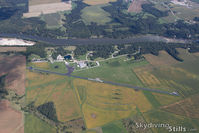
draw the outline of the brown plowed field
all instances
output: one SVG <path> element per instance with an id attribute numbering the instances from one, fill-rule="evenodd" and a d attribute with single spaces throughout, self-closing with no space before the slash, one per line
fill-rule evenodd
<path id="1" fill-rule="evenodd" d="M 0 133 L 24 133 L 23 114 L 20 112 L 13 109 L 10 105 L 11 105 L 9 101 L 5 100 L 1 100 L 3 101 L 0 101 Z"/>
<path id="2" fill-rule="evenodd" d="M 13 90 L 19 95 L 24 95 L 25 91 L 25 77 L 26 61 L 25 56 L 21 56 L 17 55 L 19 56 L 6 56 L 0 57 L 0 76 L 7 74 L 6 75 L 6 88 L 12 90 Z"/>

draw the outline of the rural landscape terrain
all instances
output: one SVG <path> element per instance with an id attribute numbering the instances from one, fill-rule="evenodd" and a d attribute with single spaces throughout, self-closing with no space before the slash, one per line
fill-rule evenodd
<path id="1" fill-rule="evenodd" d="M 198 133 L 199 129 L 199 19 L 199 0 L 41 0 L 0 0 L 0 133 L 162 133 L 175 132 Z"/>

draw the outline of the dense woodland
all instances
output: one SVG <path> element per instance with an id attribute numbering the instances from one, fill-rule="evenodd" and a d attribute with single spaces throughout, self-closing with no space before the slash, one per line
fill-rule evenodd
<path id="1" fill-rule="evenodd" d="M 6 89 L 4 88 L 5 86 L 5 79 L 6 75 L 2 75 L 4 76 L 0 76 L 0 100 L 4 98 L 8 93 Z"/>
<path id="2" fill-rule="evenodd" d="M 161 11 L 155 8 L 153 4 L 146 4 L 142 5 L 143 10 L 144 12 L 138 14 L 133 16 L 123 11 L 127 9 L 127 3 L 123 2 L 123 0 L 118 0 L 117 2 L 113 2 L 109 5 L 102 8 L 108 12 L 111 16 L 112 21 L 104 25 L 97 25 L 96 23 L 92 23 L 86 26 L 81 17 L 81 10 L 88 5 L 80 1 L 74 1 L 77 6 L 70 13 L 65 13 L 66 19 L 63 20 L 64 24 L 62 25 L 66 28 L 65 32 L 62 28 L 54 29 L 46 29 L 46 23 L 39 18 L 22 18 L 22 13 L 27 10 L 27 5 L 25 0 L 17 0 L 21 3 L 25 3 L 25 7 L 17 7 L 15 3 L 3 0 L 0 0 L 1 5 L 7 5 L 0 8 L 0 14 L 4 14 L 0 16 L 0 26 L 1 30 L 0 33 L 11 33 L 22 34 L 52 38 L 62 37 L 77 38 L 89 38 L 95 36 L 99 37 L 120 38 L 124 38 L 139 34 L 154 34 L 174 38 L 194 39 L 198 39 L 199 29 L 199 25 L 198 18 L 193 19 L 198 23 L 189 24 L 182 20 L 177 21 L 176 23 L 162 24 L 159 23 L 159 18 L 163 17 L 168 16 L 168 11 Z M 143 17 L 146 12 L 152 15 L 146 16 L 148 17 Z M 125 29 L 127 30 L 120 30 Z"/>
<path id="3" fill-rule="evenodd" d="M 56 122 L 57 120 L 58 122 L 56 114 L 56 110 L 54 106 L 54 103 L 52 102 L 48 102 L 46 103 L 45 103 L 37 107 L 37 110 L 42 114 L 48 118 Z"/>

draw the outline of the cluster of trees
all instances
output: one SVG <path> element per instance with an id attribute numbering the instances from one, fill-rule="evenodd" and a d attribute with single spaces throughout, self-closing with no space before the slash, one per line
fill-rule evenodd
<path id="1" fill-rule="evenodd" d="M 154 7 L 154 4 L 143 4 L 142 7 L 143 11 L 147 12 L 159 18 L 161 17 L 165 17 L 169 15 L 168 12 L 169 11 L 161 11 Z"/>
<path id="2" fill-rule="evenodd" d="M 4 76 L 0 76 L 0 100 L 5 97 L 8 93 L 6 89 L 4 88 L 5 84 L 5 81 L 6 75 L 2 75 Z"/>
<path id="3" fill-rule="evenodd" d="M 49 102 L 44 104 L 43 104 L 37 107 L 37 110 L 42 114 L 48 118 L 56 122 L 59 121 L 57 119 L 56 110 L 54 106 L 54 103 L 53 102 Z"/>
<path id="4" fill-rule="evenodd" d="M 45 58 L 46 57 L 46 53 L 45 48 L 46 47 L 45 44 L 39 44 L 41 43 L 37 44 L 36 44 L 32 46 L 27 47 L 27 48 L 26 52 L 23 53 L 26 57 L 31 56 L 29 55 L 34 54 L 40 56 L 41 58 Z"/>
<path id="5" fill-rule="evenodd" d="M 71 51 L 66 50 L 62 47 L 58 47 L 57 49 L 56 47 L 52 54 L 52 58 L 55 59 L 57 59 L 57 56 L 60 55 L 64 56 L 70 52 Z"/>
<path id="6" fill-rule="evenodd" d="M 124 44 L 117 45 L 117 48 L 119 52 L 116 55 L 116 56 L 121 55 L 128 54 L 129 57 L 133 56 L 137 59 L 140 59 L 142 54 L 148 54 L 159 55 L 159 51 L 164 50 L 168 52 L 173 58 L 179 61 L 183 61 L 182 59 L 178 57 L 179 52 L 175 49 L 178 48 L 190 48 L 190 52 L 199 52 L 199 45 L 197 44 L 189 44 L 173 43 L 155 42 L 144 42 L 140 43 Z M 104 58 L 108 58 L 113 53 L 115 49 L 114 50 L 115 45 L 80 45 L 82 46 L 78 46 L 74 52 L 75 54 L 75 56 L 85 55 L 88 51 L 93 51 L 93 55 L 91 58 L 91 59 L 95 59 L 99 57 Z M 137 52 L 136 54 L 134 53 Z"/>
<path id="7" fill-rule="evenodd" d="M 93 60 L 99 57 L 104 58 L 108 58 L 111 54 L 112 53 L 114 52 L 114 46 L 112 45 L 83 45 L 79 46 L 75 49 L 74 53 L 76 57 L 81 55 L 85 55 L 88 51 L 93 51 L 92 56 L 90 58 Z"/>
<path id="8" fill-rule="evenodd" d="M 0 8 L 0 14 L 4 14 L 0 16 L 0 20 L 5 20 L 9 19 L 9 21 L 0 21 L 0 29 L 1 29 L 0 33 L 10 33 L 23 34 L 53 38 L 61 37 L 78 38 L 89 38 L 93 36 L 115 38 L 125 38 L 137 34 L 155 34 L 163 36 L 181 38 L 192 39 L 199 38 L 195 35 L 199 34 L 199 23 L 191 24 L 185 22 L 181 20 L 175 23 L 167 24 L 159 24 L 159 17 L 164 17 L 168 15 L 168 11 L 161 11 L 155 8 L 153 4 L 142 4 L 143 11 L 152 14 L 153 16 L 142 17 L 146 14 L 142 13 L 132 16 L 132 15 L 123 11 L 127 9 L 127 4 L 122 0 L 117 0 L 116 2 L 112 2 L 107 6 L 103 7 L 104 10 L 110 13 L 112 21 L 104 25 L 98 25 L 94 22 L 89 25 L 85 25 L 81 17 L 81 10 L 88 5 L 80 1 L 73 1 L 77 4 L 76 8 L 71 11 L 71 13 L 65 13 L 66 19 L 63 20 L 64 24 L 62 25 L 67 29 L 65 30 L 60 28 L 56 29 L 46 29 L 46 23 L 39 18 L 21 18 L 22 14 L 18 12 L 17 6 L 11 8 L 6 7 Z M 27 0 L 16 0 L 19 2 L 24 2 Z M 199 20 L 197 16 L 194 20 L 197 21 Z M 9 5 L 9 2 L 5 3 Z M 114 24 L 117 23 L 117 25 Z"/>

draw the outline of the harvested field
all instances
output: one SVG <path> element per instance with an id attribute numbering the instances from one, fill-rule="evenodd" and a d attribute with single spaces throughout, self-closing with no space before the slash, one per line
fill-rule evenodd
<path id="1" fill-rule="evenodd" d="M 24 129 L 23 114 L 20 112 L 15 110 L 11 107 L 11 103 L 10 102 L 6 100 L 2 100 L 1 102 L 0 100 L 0 133 L 24 133 Z"/>
<path id="2" fill-rule="evenodd" d="M 106 4 L 110 2 L 115 2 L 117 0 L 83 0 L 83 2 L 89 5 L 95 5 Z"/>
<path id="3" fill-rule="evenodd" d="M 193 118 L 199 118 L 199 101 L 198 103 L 199 98 L 199 94 L 197 94 L 195 95 L 185 99 L 169 105 L 167 106 L 162 107 L 163 110 L 179 115 L 188 117 Z"/>
<path id="4" fill-rule="evenodd" d="M 1 57 L 0 62 L 0 76 L 7 74 L 5 81 L 5 86 L 6 88 L 14 91 L 19 95 L 23 95 L 25 92 L 25 78 L 26 64 L 26 60 L 25 56 L 13 55 L 15 56 L 5 56 Z"/>
<path id="5" fill-rule="evenodd" d="M 133 0 L 131 4 L 128 9 L 128 12 L 131 12 L 138 13 L 142 11 L 142 4 L 146 3 L 146 1 L 144 0 Z"/>
<path id="6" fill-rule="evenodd" d="M 63 0 L 29 0 L 29 6 L 36 5 L 44 4 L 55 3 L 61 2 Z"/>
<path id="7" fill-rule="evenodd" d="M 72 8 L 72 7 L 71 3 L 61 2 L 57 3 L 51 3 L 47 4 L 33 5 L 29 7 L 29 11 L 28 13 L 24 13 L 23 16 L 26 18 L 33 17 L 37 17 L 41 15 L 42 14 L 49 14 L 58 12 L 63 11 L 71 10 Z"/>
<path id="8" fill-rule="evenodd" d="M 74 82 L 74 86 L 81 104 L 82 104 L 82 109 L 86 123 L 87 127 L 90 128 L 94 128 L 108 123 L 112 121 L 117 120 L 128 117 L 131 114 L 136 112 L 136 107 L 137 107 L 142 111 L 140 112 L 145 112 L 151 109 L 152 107 L 150 103 L 149 103 L 144 95 L 141 91 L 135 91 L 132 89 L 127 88 L 123 87 L 119 87 L 111 85 L 101 83 L 97 83 L 89 81 L 77 79 L 75 79 Z"/>
<path id="9" fill-rule="evenodd" d="M 155 67 L 160 66 L 171 66 L 171 65 L 179 63 L 179 62 L 172 57 L 165 51 L 160 51 L 158 56 L 152 55 L 153 54 L 148 54 L 144 55 L 144 56 L 148 62 L 154 66 L 157 66 Z"/>
<path id="10" fill-rule="evenodd" d="M 26 51 L 26 47 L 0 47 L 0 52 L 11 52 L 12 51 L 17 52 L 21 52 Z"/>

